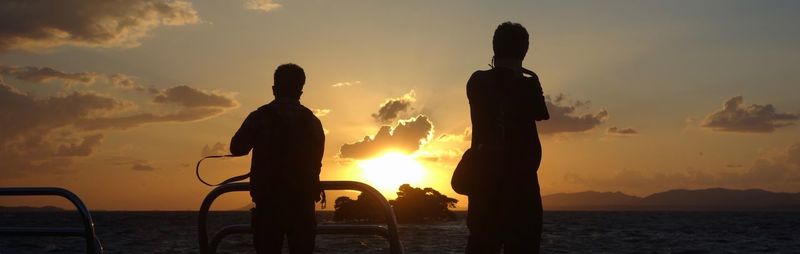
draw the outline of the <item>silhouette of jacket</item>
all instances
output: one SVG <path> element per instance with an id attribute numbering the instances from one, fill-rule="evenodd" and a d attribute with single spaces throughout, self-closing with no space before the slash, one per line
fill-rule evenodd
<path id="1" fill-rule="evenodd" d="M 484 182 L 483 188 L 470 192 L 467 222 L 470 233 L 466 253 L 499 253 L 501 248 L 507 253 L 538 253 L 541 230 L 541 220 L 542 212 L 537 173 L 542 157 L 542 150 L 536 127 L 535 121 L 549 119 L 541 86 L 537 76 L 525 77 L 522 73 L 505 68 L 494 68 L 490 70 L 475 72 L 468 81 L 467 88 L 472 124 L 472 146 L 488 157 L 489 165 L 481 175 Z"/>
<path id="2" fill-rule="evenodd" d="M 252 148 L 253 152 L 251 167 L 251 183 L 252 187 L 251 196 L 255 202 L 279 196 L 317 200 L 319 192 L 319 176 L 324 148 L 324 135 L 321 123 L 317 117 L 313 115 L 312 111 L 300 104 L 298 100 L 279 98 L 250 113 L 232 139 L 230 147 L 232 155 L 246 155 Z"/>
<path id="3" fill-rule="evenodd" d="M 253 240 L 257 254 L 281 253 L 284 237 L 288 239 L 290 253 L 312 253 L 314 249 L 316 229 L 315 203 L 319 198 L 320 189 L 319 176 L 324 148 L 324 135 L 321 123 L 308 108 L 301 105 L 298 100 L 279 98 L 249 114 L 232 139 L 230 149 L 233 155 L 246 155 L 252 148 L 253 152 L 251 167 L 251 196 L 256 205 L 252 210 Z"/>

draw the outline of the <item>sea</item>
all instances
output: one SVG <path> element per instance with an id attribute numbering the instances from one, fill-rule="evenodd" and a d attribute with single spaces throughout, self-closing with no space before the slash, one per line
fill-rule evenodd
<path id="1" fill-rule="evenodd" d="M 800 212 L 607 212 L 547 211 L 544 215 L 544 228 L 541 249 L 544 253 L 800 253 Z M 100 211 L 91 213 L 95 221 L 97 234 L 104 246 L 105 253 L 198 253 L 197 230 L 197 212 L 106 212 Z M 419 224 L 400 224 L 399 233 L 405 253 L 463 253 L 468 231 L 465 225 L 465 212 L 457 212 L 458 219 L 454 221 Z M 49 253 L 85 253 L 84 240 L 74 237 L 21 237 L 0 236 L 0 254 Z M 315 253 L 388 253 L 388 244 L 383 238 L 366 236 L 319 235 L 317 241 Z M 80 226 L 79 218 L 75 212 L 0 212 L 0 226 Z M 247 235 L 234 235 L 224 239 L 216 253 L 254 253 L 251 236 Z M 211 212 L 209 219 L 210 232 L 214 232 L 224 225 L 249 222 L 249 212 Z M 319 223 L 331 223 L 331 212 L 319 212 Z"/>

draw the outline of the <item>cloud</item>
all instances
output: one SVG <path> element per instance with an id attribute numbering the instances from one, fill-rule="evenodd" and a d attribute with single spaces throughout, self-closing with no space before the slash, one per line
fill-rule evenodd
<path id="1" fill-rule="evenodd" d="M 85 136 L 80 144 L 63 144 L 60 146 L 56 155 L 61 156 L 88 156 L 92 154 L 95 147 L 100 144 L 105 135 L 101 134 L 94 134 L 96 135 Z"/>
<path id="2" fill-rule="evenodd" d="M 778 128 L 789 126 L 800 117 L 798 114 L 786 113 L 778 113 L 772 104 L 763 105 L 754 104 L 750 105 L 745 105 L 742 96 L 736 96 L 724 102 L 722 109 L 711 113 L 704 118 L 700 125 L 702 127 L 708 128 L 715 131 L 726 132 L 757 133 L 770 133 L 774 131 Z"/>
<path id="3" fill-rule="evenodd" d="M 158 167 L 154 166 L 150 161 L 133 157 L 127 156 L 123 156 L 114 155 L 110 156 L 102 156 L 101 159 L 105 164 L 119 166 L 124 166 L 130 170 L 139 171 L 152 171 L 158 169 Z"/>
<path id="4" fill-rule="evenodd" d="M 147 0 L 125 1 L 86 0 L 35 1 L 23 0 L 0 0 L 0 52 L 11 49 L 19 49 L 35 51 L 66 45 L 93 47 L 135 47 L 140 45 L 140 39 L 148 35 L 149 31 L 161 26 L 176 26 L 199 23 L 200 19 L 190 1 L 178 0 Z"/>
<path id="5" fill-rule="evenodd" d="M 9 86 L 0 80 L 0 123 L 0 157 L 0 176 L 7 177 L 15 177 L 40 172 L 55 173 L 66 172 L 74 157 L 81 156 L 89 156 L 93 151 L 94 147 L 100 143 L 102 136 L 93 135 L 85 136 L 80 144 L 64 144 L 50 137 L 52 132 L 57 129 L 69 126 L 77 120 L 88 118 L 101 113 L 114 111 L 124 107 L 125 103 L 114 98 L 93 93 L 74 92 L 63 95 L 50 97 L 42 99 L 36 99 Z"/>
<path id="6" fill-rule="evenodd" d="M 537 122 L 538 130 L 540 134 L 553 134 L 573 132 L 582 132 L 590 130 L 603 123 L 608 117 L 608 112 L 604 109 L 594 114 L 587 113 L 582 115 L 576 113 L 577 109 L 584 107 L 589 103 L 582 101 L 576 101 L 570 104 L 567 103 L 563 94 L 560 94 L 554 97 L 546 96 L 546 105 L 550 115 L 550 119 L 545 121 Z"/>
<path id="7" fill-rule="evenodd" d="M 150 164 L 146 161 L 139 161 L 141 162 L 136 162 L 131 165 L 131 169 L 137 171 L 152 171 L 158 168 Z"/>
<path id="8" fill-rule="evenodd" d="M 226 109 L 220 108 L 213 108 L 204 107 L 200 108 L 185 108 L 173 113 L 165 114 L 145 113 L 141 113 L 128 116 L 112 117 L 106 117 L 87 119 L 83 119 L 75 123 L 75 126 L 81 129 L 90 131 L 107 129 L 124 130 L 141 126 L 146 124 L 161 123 L 193 122 L 207 119 L 224 113 Z"/>
<path id="9" fill-rule="evenodd" d="M 90 84 L 94 83 L 96 79 L 103 77 L 95 72 L 79 72 L 73 73 L 65 72 L 46 67 L 21 67 L 0 65 L 0 75 L 7 75 L 15 78 L 15 79 L 38 83 L 45 83 L 54 80 L 59 80 L 69 84 L 76 83 Z"/>
<path id="10" fill-rule="evenodd" d="M 388 99 L 380 105 L 379 111 L 371 116 L 379 123 L 390 123 L 396 119 L 399 115 L 401 113 L 411 109 L 411 105 L 415 100 L 416 94 L 414 90 L 411 91 L 397 98 L 392 98 Z"/>
<path id="11" fill-rule="evenodd" d="M 222 155 L 229 154 L 229 147 L 225 144 L 218 142 L 210 146 L 209 145 L 205 145 L 202 149 L 200 154 L 202 158 L 203 157 L 214 155 Z"/>
<path id="12" fill-rule="evenodd" d="M 213 92 L 202 91 L 185 85 L 180 85 L 162 91 L 154 97 L 153 101 L 157 103 L 167 103 L 176 104 L 188 108 L 214 107 L 217 108 L 230 108 L 238 106 L 238 102 L 226 96 Z"/>
<path id="13" fill-rule="evenodd" d="M 314 115 L 318 117 L 320 117 L 325 116 L 331 112 L 331 110 L 329 109 L 312 109 Z"/>
<path id="14" fill-rule="evenodd" d="M 426 115 L 420 115 L 406 120 L 400 120 L 398 124 L 394 127 L 386 126 L 381 127 L 374 137 L 367 136 L 361 141 L 350 144 L 344 144 L 340 150 L 340 158 L 364 159 L 373 157 L 381 153 L 389 150 L 410 153 L 416 151 L 430 140 L 433 134 L 433 124 Z"/>
<path id="15" fill-rule="evenodd" d="M 34 134 L 39 135 L 46 134 L 57 128 L 68 126 L 79 120 L 88 119 L 100 113 L 114 111 L 124 107 L 125 102 L 109 96 L 85 92 L 73 92 L 66 95 L 38 99 L 23 93 L 4 83 L 0 83 L 0 119 L 3 123 L 0 127 L 0 145 L 25 135 Z"/>
<path id="16" fill-rule="evenodd" d="M 639 132 L 632 128 L 619 128 L 615 126 L 607 129 L 606 132 L 607 134 L 612 135 L 626 136 L 627 135 L 637 135 L 638 133 Z"/>
<path id="17" fill-rule="evenodd" d="M 155 106 L 154 110 L 140 110 L 136 102 L 122 99 L 115 96 L 87 91 L 70 91 L 70 87 L 56 95 L 50 96 L 36 97 L 18 90 L 0 79 L 0 123 L 0 162 L 0 177 L 17 177 L 27 174 L 68 172 L 73 161 L 78 158 L 92 155 L 105 137 L 105 131 L 127 129 L 151 123 L 180 122 L 189 122 L 211 118 L 239 105 L 234 99 L 216 92 L 207 92 L 187 86 L 178 86 L 151 93 Z M 53 69 L 47 68 L 26 67 L 22 70 L 30 70 Z M 144 169 L 146 164 L 140 163 L 139 169 Z"/>
<path id="18" fill-rule="evenodd" d="M 331 87 L 344 87 L 349 86 L 356 85 L 361 83 L 361 81 L 355 81 L 353 82 L 340 82 L 332 84 Z"/>
<path id="19" fill-rule="evenodd" d="M 244 7 L 249 10 L 252 10 L 262 12 L 268 12 L 276 9 L 282 7 L 282 5 L 274 2 L 273 0 L 246 0 L 244 4 Z"/>
<path id="20" fill-rule="evenodd" d="M 113 85 L 120 88 L 129 90 L 133 90 L 150 93 L 151 94 L 157 94 L 161 92 L 157 89 L 152 87 L 148 88 L 140 84 L 136 81 L 134 77 L 120 73 L 113 74 L 107 75 L 108 81 Z"/>
<path id="21" fill-rule="evenodd" d="M 179 106 L 181 108 L 177 112 L 163 114 L 146 112 L 123 116 L 100 117 L 76 121 L 75 126 L 83 130 L 95 130 L 112 129 L 123 130 L 141 126 L 147 124 L 156 123 L 179 122 L 191 122 L 203 120 L 219 115 L 232 108 L 238 107 L 239 103 L 233 98 L 214 92 L 207 92 L 184 85 L 181 85 L 160 91 L 154 97 L 153 102 L 160 104 L 170 104 Z"/>

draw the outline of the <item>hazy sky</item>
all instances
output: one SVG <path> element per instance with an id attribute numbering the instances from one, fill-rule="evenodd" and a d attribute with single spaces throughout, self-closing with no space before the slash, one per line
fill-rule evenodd
<path id="1" fill-rule="evenodd" d="M 400 148 L 424 169 L 412 178 L 414 187 L 432 187 L 465 203 L 466 199 L 449 188 L 449 176 L 468 142 L 470 122 L 464 84 L 473 71 L 487 68 L 491 58 L 491 36 L 497 24 L 509 20 L 524 24 L 531 34 L 531 49 L 523 65 L 539 73 L 553 120 L 539 124 L 545 156 L 539 172 L 542 192 L 617 191 L 640 195 L 676 188 L 757 188 L 800 193 L 800 133 L 798 128 L 800 84 L 800 3 L 793 1 L 386 1 L 318 0 L 314 1 L 224 0 L 182 1 L 152 0 L 130 1 L 80 0 L 45 2 L 16 0 L 0 2 L 0 186 L 61 186 L 77 192 L 92 209 L 159 210 L 195 210 L 209 189 L 194 178 L 194 163 L 204 154 L 224 153 L 230 138 L 249 112 L 270 101 L 273 68 L 289 61 L 303 66 L 308 77 L 302 102 L 319 114 L 327 134 L 322 180 L 358 180 L 377 185 L 391 199 L 394 195 L 363 161 L 382 156 L 380 148 Z M 247 170 L 250 158 L 208 162 L 203 175 L 215 182 Z M 249 199 L 242 193 L 220 201 L 220 209 L 243 207 Z M 50 200 L 2 198 L 0 204 L 50 205 Z M 387 169 L 386 177 L 405 176 L 403 169 Z"/>

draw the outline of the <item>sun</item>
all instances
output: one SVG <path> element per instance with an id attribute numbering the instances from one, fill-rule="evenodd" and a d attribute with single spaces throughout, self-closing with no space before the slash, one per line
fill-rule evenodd
<path id="1" fill-rule="evenodd" d="M 357 164 L 362 170 L 362 176 L 370 185 L 386 195 L 395 193 L 400 185 L 405 184 L 418 185 L 424 178 L 426 174 L 424 167 L 411 156 L 397 152 L 389 152 L 379 157 L 361 161 Z"/>

